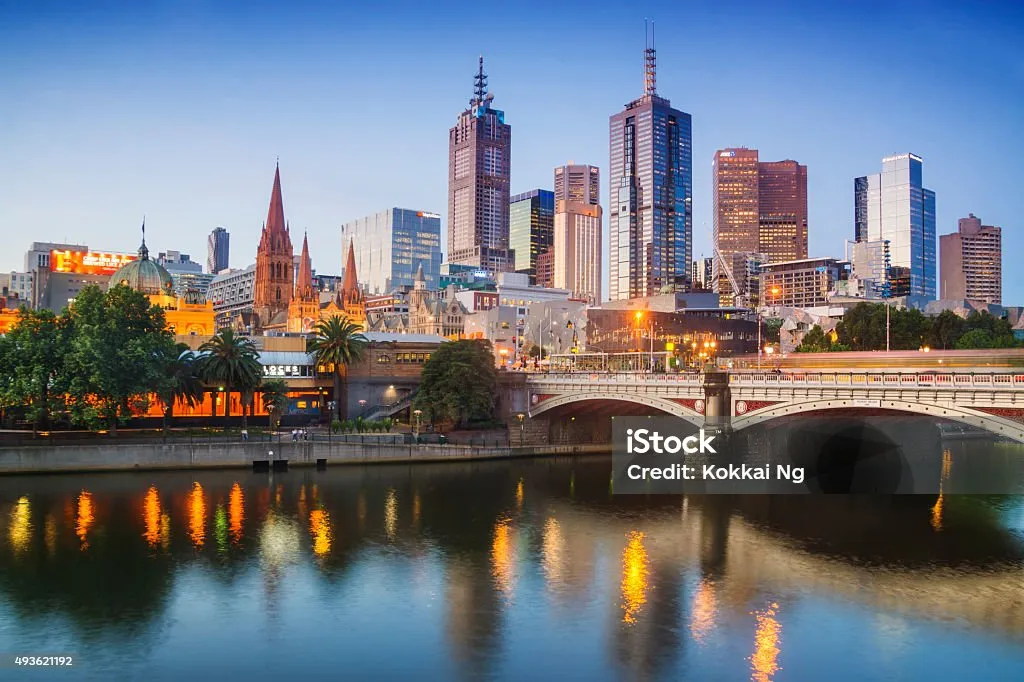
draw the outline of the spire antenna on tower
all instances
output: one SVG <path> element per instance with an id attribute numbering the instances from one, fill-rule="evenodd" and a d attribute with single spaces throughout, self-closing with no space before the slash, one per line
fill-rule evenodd
<path id="1" fill-rule="evenodd" d="M 487 77 L 484 71 L 483 65 L 484 61 L 483 55 L 479 55 L 479 67 L 478 72 L 474 77 L 475 102 L 479 104 L 484 102 L 487 91 Z"/>
<path id="2" fill-rule="evenodd" d="M 644 93 L 648 96 L 656 96 L 656 53 L 654 37 L 654 21 L 650 20 L 650 28 L 648 31 L 648 20 L 645 19 L 644 83 Z"/>

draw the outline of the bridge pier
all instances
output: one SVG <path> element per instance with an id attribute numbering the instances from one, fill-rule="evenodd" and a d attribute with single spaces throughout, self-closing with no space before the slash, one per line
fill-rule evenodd
<path id="1" fill-rule="evenodd" d="M 703 382 L 705 398 L 705 428 L 710 431 L 721 432 L 727 432 L 731 430 L 732 405 L 728 372 L 718 371 L 705 371 Z"/>

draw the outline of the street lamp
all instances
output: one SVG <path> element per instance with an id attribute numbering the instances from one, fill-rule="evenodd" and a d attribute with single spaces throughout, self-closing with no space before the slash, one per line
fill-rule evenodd
<path id="1" fill-rule="evenodd" d="M 518 413 L 516 416 L 520 424 L 521 430 L 520 443 L 521 448 L 524 443 L 525 416 L 526 415 L 522 413 Z"/>
<path id="2" fill-rule="evenodd" d="M 416 409 L 413 413 L 415 416 L 415 431 L 414 435 L 418 438 L 420 431 L 420 421 L 422 410 Z"/>

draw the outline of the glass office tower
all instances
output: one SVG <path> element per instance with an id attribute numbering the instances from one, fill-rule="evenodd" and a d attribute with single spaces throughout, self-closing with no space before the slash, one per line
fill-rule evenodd
<path id="1" fill-rule="evenodd" d="M 509 209 L 509 245 L 514 252 L 515 272 L 530 274 L 531 284 L 535 283 L 537 257 L 549 249 L 553 242 L 554 208 L 555 203 L 554 194 L 551 190 L 537 189 L 510 197 Z"/>
<path id="2" fill-rule="evenodd" d="M 403 286 L 413 287 L 416 270 L 422 264 L 427 288 L 433 290 L 438 288 L 441 261 L 440 238 L 440 216 L 435 213 L 397 208 L 393 208 L 344 224 L 341 229 L 341 244 L 344 249 L 349 243 L 353 244 L 359 283 L 367 294 L 387 294 Z"/>
<path id="3" fill-rule="evenodd" d="M 891 266 L 909 268 L 910 293 L 936 299 L 936 251 L 935 192 L 922 187 L 922 157 L 907 153 L 882 158 L 882 173 L 856 178 L 854 183 L 855 205 L 855 230 L 858 241 L 890 241 Z"/>
<path id="4" fill-rule="evenodd" d="M 658 294 L 664 291 L 685 291 L 688 287 L 690 262 L 692 258 L 692 124 L 691 115 L 671 107 L 669 100 L 657 95 L 655 77 L 655 49 L 651 47 L 645 50 L 644 95 L 626 105 L 625 110 L 610 117 L 610 272 L 609 295 L 611 301 Z"/>

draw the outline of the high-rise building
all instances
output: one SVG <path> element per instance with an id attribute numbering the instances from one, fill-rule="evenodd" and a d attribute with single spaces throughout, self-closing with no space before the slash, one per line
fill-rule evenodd
<path id="1" fill-rule="evenodd" d="M 530 275 L 531 283 L 535 283 L 536 262 L 537 256 L 551 248 L 553 241 L 555 198 L 553 191 L 541 189 L 537 189 L 511 197 L 509 211 L 510 237 L 509 242 L 514 254 L 514 271 Z"/>
<path id="2" fill-rule="evenodd" d="M 761 162 L 757 149 L 734 148 L 716 151 L 714 159 L 714 237 L 716 247 L 728 263 L 737 254 L 755 254 L 767 262 L 798 260 L 807 257 L 807 168 L 792 160 Z M 712 287 L 727 301 L 732 298 L 731 284 L 716 259 Z"/>
<path id="3" fill-rule="evenodd" d="M 341 228 L 342 245 L 352 244 L 361 287 L 368 294 L 389 294 L 402 287 L 412 287 L 418 267 L 422 264 L 425 280 L 429 289 L 437 290 L 442 257 L 440 246 L 440 218 L 438 214 L 424 211 L 398 208 L 392 208 L 346 223 Z"/>
<path id="4" fill-rule="evenodd" d="M 850 263 L 832 258 L 814 258 L 762 264 L 760 268 L 760 288 L 764 293 L 763 305 L 774 307 L 808 308 L 826 305 L 838 282 L 849 278 Z"/>
<path id="5" fill-rule="evenodd" d="M 600 205 L 600 175 L 598 167 L 585 164 L 577 164 L 571 160 L 564 166 L 556 167 L 554 173 L 554 201 L 574 201 L 594 205 Z"/>
<path id="6" fill-rule="evenodd" d="M 759 220 L 759 251 L 770 262 L 807 259 L 808 248 L 807 167 L 793 160 L 770 162 L 759 162 L 758 172 Z"/>
<path id="7" fill-rule="evenodd" d="M 192 261 L 189 255 L 176 251 L 160 252 L 156 260 L 171 276 L 175 294 L 182 297 L 189 294 L 205 300 L 208 288 L 215 275 L 203 272 L 202 264 Z"/>
<path id="8" fill-rule="evenodd" d="M 1001 227 L 982 225 L 981 220 L 972 214 L 958 220 L 958 232 L 940 236 L 941 281 L 940 299 L 966 299 L 1001 305 L 1002 260 Z"/>
<path id="9" fill-rule="evenodd" d="M 713 283 L 714 259 L 709 257 L 702 257 L 692 262 L 691 271 L 691 285 L 695 289 L 711 290 Z"/>
<path id="10" fill-rule="evenodd" d="M 911 294 L 925 296 L 934 300 L 936 293 L 935 193 L 922 187 L 922 158 L 906 152 L 882 158 L 882 173 L 856 178 L 854 182 L 855 212 L 855 231 L 858 241 L 889 241 L 891 266 L 909 268 Z"/>
<path id="11" fill-rule="evenodd" d="M 262 329 L 271 326 L 284 326 L 287 321 L 287 313 L 294 286 L 294 253 L 289 231 L 284 216 L 279 167 L 276 167 L 267 220 L 263 227 L 256 259 L 253 311 L 256 316 L 255 326 Z"/>
<path id="12" fill-rule="evenodd" d="M 208 237 L 207 272 L 214 275 L 229 267 L 229 234 L 224 227 L 216 227 Z"/>
<path id="13" fill-rule="evenodd" d="M 572 297 L 584 300 L 593 305 L 600 304 L 601 298 L 602 209 L 600 205 L 568 200 L 558 200 L 556 206 L 553 248 L 552 252 L 553 288 L 570 290 Z"/>
<path id="14" fill-rule="evenodd" d="M 656 94 L 656 55 L 654 46 L 645 48 L 644 95 L 626 105 L 624 110 L 610 117 L 610 273 L 609 294 L 611 301 L 658 294 L 665 290 L 685 290 L 688 285 L 690 262 L 692 255 L 692 116 L 672 107 L 669 100 Z"/>
<path id="15" fill-rule="evenodd" d="M 449 131 L 448 261 L 454 264 L 465 264 L 494 273 L 512 270 L 514 265 L 509 245 L 509 198 L 511 126 L 506 123 L 503 111 L 492 108 L 493 95 L 487 92 L 487 78 L 483 70 L 483 59 L 481 55 L 475 82 L 475 91 L 468 108 L 461 113 L 456 124 Z"/>
<path id="16" fill-rule="evenodd" d="M 538 255 L 536 262 L 535 286 L 545 288 L 554 288 L 554 250 L 550 248 L 543 253 Z"/>

